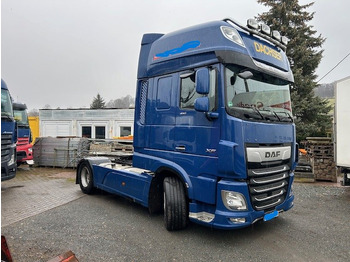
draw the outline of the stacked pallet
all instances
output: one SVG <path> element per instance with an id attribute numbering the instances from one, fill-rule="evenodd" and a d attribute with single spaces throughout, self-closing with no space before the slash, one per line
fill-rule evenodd
<path id="1" fill-rule="evenodd" d="M 334 158 L 334 147 L 331 138 L 308 137 L 307 140 L 307 150 L 310 157 L 310 160 L 315 179 L 318 180 L 326 180 L 334 182 L 337 182 L 336 169 Z"/>
<path id="2" fill-rule="evenodd" d="M 90 141 L 86 138 L 56 137 L 58 138 L 48 137 L 41 137 L 37 138 L 33 147 L 34 157 L 34 161 L 36 166 L 54 167 L 76 167 L 79 160 L 88 155 L 89 151 Z"/>
<path id="3" fill-rule="evenodd" d="M 132 155 L 133 151 L 133 146 L 132 141 L 127 141 L 114 139 L 112 140 L 92 140 L 90 146 L 90 155 L 107 156 L 114 157 L 112 156 L 128 155 Z"/>

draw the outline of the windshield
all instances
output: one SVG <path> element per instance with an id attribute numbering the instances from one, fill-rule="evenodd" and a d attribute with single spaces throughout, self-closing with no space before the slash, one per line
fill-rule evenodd
<path id="1" fill-rule="evenodd" d="M 14 113 L 14 117 L 19 126 L 27 126 L 29 125 L 28 118 L 26 110 L 16 110 L 15 108 Z"/>
<path id="2" fill-rule="evenodd" d="M 5 89 L 1 89 L 1 116 L 4 117 L 13 117 L 13 112 L 12 103 L 9 92 Z"/>
<path id="3" fill-rule="evenodd" d="M 289 83 L 271 76 L 243 69 L 234 65 L 225 67 L 226 111 L 231 115 L 243 119 L 261 121 L 268 121 L 289 122 L 293 122 L 289 87 Z"/>

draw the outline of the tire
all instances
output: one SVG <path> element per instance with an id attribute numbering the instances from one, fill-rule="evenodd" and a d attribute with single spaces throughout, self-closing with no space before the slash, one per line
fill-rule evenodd
<path id="1" fill-rule="evenodd" d="M 188 224 L 188 206 L 186 198 L 185 193 L 184 187 L 182 183 L 178 178 L 172 177 L 166 177 L 163 182 L 164 192 L 164 221 L 166 229 L 169 231 L 179 230 L 185 228 Z"/>
<path id="2" fill-rule="evenodd" d="M 81 189 L 83 193 L 88 194 L 93 194 L 94 190 L 93 181 L 93 173 L 91 168 L 88 162 L 84 162 L 80 165 L 78 174 L 79 184 Z"/>
<path id="3" fill-rule="evenodd" d="M 344 175 L 343 184 L 345 186 L 350 186 L 350 179 L 347 178 L 348 171 L 344 171 Z"/>

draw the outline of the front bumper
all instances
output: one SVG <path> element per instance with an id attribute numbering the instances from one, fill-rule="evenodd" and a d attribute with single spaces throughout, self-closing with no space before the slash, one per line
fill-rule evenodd
<path id="1" fill-rule="evenodd" d="M 17 168 L 16 157 L 16 151 L 15 147 L 11 147 L 9 150 L 9 154 L 1 158 L 1 181 L 3 181 L 11 179 L 15 177 Z M 14 156 L 13 161 L 10 161 L 13 155 Z"/>
<path id="2" fill-rule="evenodd" d="M 20 162 L 24 162 L 28 160 L 33 160 L 33 154 L 32 147 L 34 147 L 30 144 L 25 144 L 27 145 L 17 145 L 17 162 L 22 163 Z"/>
<path id="3" fill-rule="evenodd" d="M 204 203 L 194 202 L 196 203 L 190 203 L 190 221 L 214 228 L 223 229 L 236 229 L 246 227 L 262 219 L 269 220 L 280 213 L 288 210 L 293 207 L 294 196 L 290 189 L 293 182 L 294 175 L 291 173 L 289 180 L 289 185 L 287 194 L 285 200 L 279 205 L 275 206 L 273 210 L 269 209 L 268 211 L 257 211 L 252 208 L 248 190 L 248 186 L 246 182 L 227 181 L 223 180 L 219 181 L 217 187 L 217 201 L 216 205 L 208 205 Z M 248 210 L 242 211 L 231 211 L 226 208 L 221 198 L 221 190 L 227 190 L 240 193 L 245 196 L 247 204 Z"/>

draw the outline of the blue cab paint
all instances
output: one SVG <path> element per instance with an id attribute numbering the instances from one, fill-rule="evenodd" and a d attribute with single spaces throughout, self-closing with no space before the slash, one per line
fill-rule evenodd
<path id="1" fill-rule="evenodd" d="M 17 126 L 14 117 L 11 97 L 5 81 L 1 78 L 1 181 L 8 180 L 14 178 L 16 174 L 17 166 L 16 152 L 17 132 Z"/>
<path id="2" fill-rule="evenodd" d="M 163 206 L 163 181 L 165 177 L 174 177 L 180 181 L 185 193 L 188 217 L 191 221 L 210 227 L 225 229 L 233 229 L 248 226 L 259 220 L 270 220 L 282 212 L 292 208 L 294 198 L 292 186 L 297 159 L 295 129 L 290 104 L 289 86 L 294 80 L 283 46 L 270 38 L 258 37 L 246 27 L 227 19 L 186 28 L 169 34 L 145 34 L 142 40 L 138 68 L 135 108 L 134 136 L 132 165 L 124 167 L 107 159 L 83 159 L 77 169 L 77 182 L 82 163 L 90 163 L 93 175 L 93 186 L 129 198 L 152 210 Z"/>

